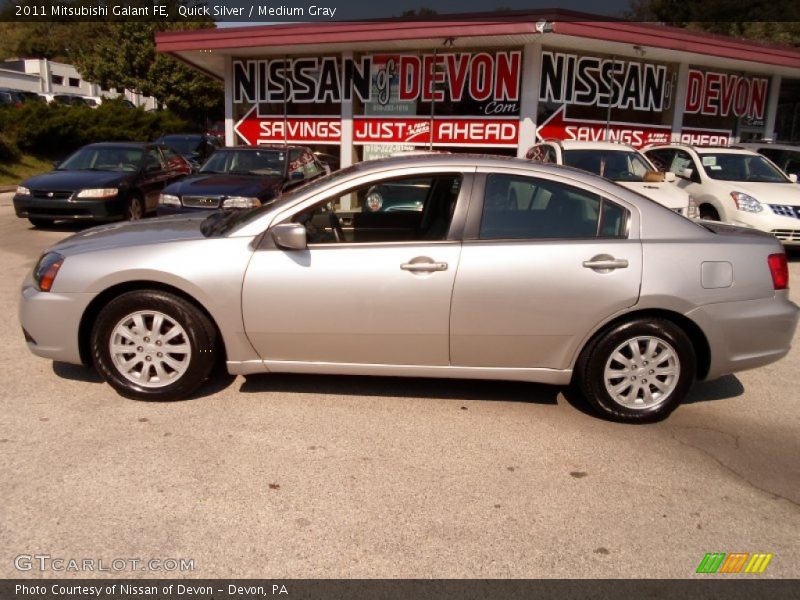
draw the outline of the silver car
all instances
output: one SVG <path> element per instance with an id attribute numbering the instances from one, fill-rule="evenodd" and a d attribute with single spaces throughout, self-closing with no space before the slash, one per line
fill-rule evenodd
<path id="1" fill-rule="evenodd" d="M 583 171 L 513 159 L 460 155 L 429 155 L 369 161 L 312 182 L 268 206 L 248 212 L 219 212 L 207 217 L 174 217 L 90 228 L 47 249 L 23 286 L 20 319 L 31 352 L 56 361 L 91 364 L 122 396 L 166 401 L 187 396 L 207 379 L 216 361 L 225 361 L 229 373 L 243 375 L 278 372 L 498 379 L 575 385 L 594 408 L 607 418 L 633 422 L 664 418 L 681 402 L 695 379 L 708 379 L 777 361 L 787 353 L 798 321 L 798 307 L 788 299 L 788 269 L 782 246 L 768 234 L 723 225 L 693 222 L 634 192 Z M 401 188 L 407 180 L 427 187 L 422 206 L 393 211 L 364 211 L 368 194 L 377 184 Z"/>

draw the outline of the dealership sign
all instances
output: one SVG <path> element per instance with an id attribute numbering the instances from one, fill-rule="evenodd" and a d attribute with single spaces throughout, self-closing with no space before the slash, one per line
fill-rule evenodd
<path id="1" fill-rule="evenodd" d="M 543 52 L 540 79 L 540 100 L 545 102 L 648 111 L 661 111 L 666 107 L 670 92 L 670 86 L 665 65 L 619 59 L 550 52 Z"/>
<path id="2" fill-rule="evenodd" d="M 713 72 L 705 72 L 690 68 L 688 75 L 687 93 L 685 107 L 685 113 L 726 117 L 732 114 L 736 116 L 759 120 L 764 118 L 768 85 L 767 78 L 748 77 L 735 74 L 725 74 Z"/>
<path id="3" fill-rule="evenodd" d="M 358 145 L 369 144 L 407 144 L 440 146 L 513 147 L 517 145 L 519 124 L 518 119 L 472 118 L 386 117 L 355 117 L 353 121 L 353 142 Z M 307 117 L 293 116 L 281 117 L 271 116 L 259 117 L 255 106 L 235 125 L 234 131 L 249 145 L 281 143 L 336 144 L 341 142 L 341 122 L 339 117 Z"/>
<path id="4" fill-rule="evenodd" d="M 518 102 L 520 94 L 521 52 L 517 51 L 499 51 L 468 53 L 437 53 L 418 55 L 398 55 L 395 60 L 385 61 L 382 57 L 364 56 L 359 59 L 330 57 L 286 58 L 233 60 L 233 103 L 339 103 L 357 98 L 364 102 L 388 102 L 393 95 L 388 87 L 394 82 L 398 87 L 394 96 L 402 102 L 420 101 L 424 102 L 459 101 L 469 99 L 475 101 Z M 373 60 L 383 68 L 390 68 L 394 71 L 381 79 L 386 87 L 377 91 L 377 97 L 373 99 Z"/>
<path id="5" fill-rule="evenodd" d="M 564 140 L 619 142 L 638 148 L 657 143 L 669 143 L 671 139 L 671 127 L 664 125 L 654 125 L 580 119 L 567 119 L 564 104 L 537 128 L 537 139 L 542 140 L 555 139 Z M 731 132 L 722 130 L 710 130 L 690 128 L 684 128 L 681 133 L 681 142 L 702 145 L 726 145 L 730 143 Z"/>

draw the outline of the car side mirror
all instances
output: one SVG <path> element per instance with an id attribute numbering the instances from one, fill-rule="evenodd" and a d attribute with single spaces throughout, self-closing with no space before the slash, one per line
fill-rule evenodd
<path id="1" fill-rule="evenodd" d="M 307 232 L 304 225 L 297 223 L 283 223 L 272 228 L 271 233 L 274 242 L 279 248 L 287 250 L 305 250 L 307 247 Z"/>
<path id="2" fill-rule="evenodd" d="M 664 181 L 669 182 L 675 182 L 676 180 L 676 175 L 674 172 L 668 171 L 664 173 Z"/>
<path id="3" fill-rule="evenodd" d="M 797 183 L 798 179 L 798 174 L 794 173 L 788 175 L 789 179 L 792 183 Z"/>
<path id="4" fill-rule="evenodd" d="M 691 180 L 691 179 L 693 175 L 693 169 L 689 168 L 684 168 L 677 172 L 676 175 L 684 179 Z"/>

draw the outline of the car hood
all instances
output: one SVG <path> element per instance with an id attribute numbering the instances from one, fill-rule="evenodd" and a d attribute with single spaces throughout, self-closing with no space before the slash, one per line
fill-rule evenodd
<path id="1" fill-rule="evenodd" d="M 48 249 L 66 256 L 107 249 L 203 238 L 200 227 L 206 215 L 196 217 L 183 215 L 154 219 L 145 219 L 132 222 L 121 222 L 103 225 L 88 229 L 64 239 Z"/>
<path id="2" fill-rule="evenodd" d="M 24 181 L 22 185 L 30 189 L 49 191 L 76 191 L 82 189 L 104 187 L 115 187 L 132 179 L 134 173 L 127 172 L 80 170 L 56 170 L 32 177 Z"/>
<path id="3" fill-rule="evenodd" d="M 796 206 L 800 206 L 800 186 L 789 182 L 785 183 L 743 182 L 737 182 L 725 181 L 724 183 L 733 191 L 743 192 L 753 197 L 761 203 Z"/>
<path id="4" fill-rule="evenodd" d="M 619 185 L 643 195 L 671 209 L 684 209 L 688 207 L 689 201 L 689 197 L 688 193 L 669 182 L 617 182 Z"/>
<path id="5" fill-rule="evenodd" d="M 182 196 L 224 196 L 229 197 L 233 196 L 256 197 L 263 199 L 271 197 L 280 186 L 283 178 L 275 176 L 258 176 L 246 175 L 198 174 L 183 179 L 170 185 L 165 189 L 164 193 Z"/>

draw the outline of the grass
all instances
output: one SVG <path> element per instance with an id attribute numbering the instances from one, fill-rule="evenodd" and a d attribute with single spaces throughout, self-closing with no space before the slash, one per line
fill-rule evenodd
<path id="1" fill-rule="evenodd" d="M 23 154 L 17 162 L 4 162 L 0 163 L 0 185 L 4 186 L 9 185 L 17 185 L 23 180 L 31 176 L 49 171 L 53 168 L 52 161 L 34 156 L 29 154 Z"/>

